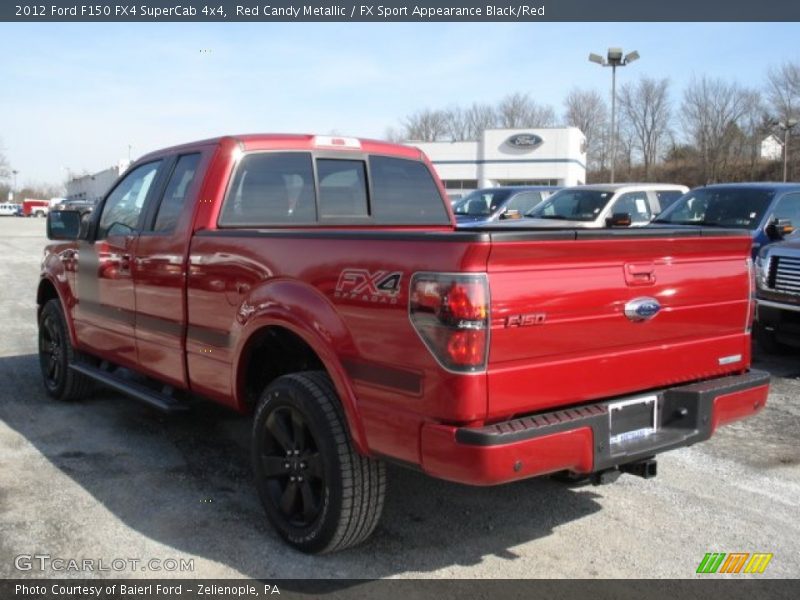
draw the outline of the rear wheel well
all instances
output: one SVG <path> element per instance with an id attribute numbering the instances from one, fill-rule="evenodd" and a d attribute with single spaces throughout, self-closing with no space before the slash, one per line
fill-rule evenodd
<path id="1" fill-rule="evenodd" d="M 325 367 L 317 354 L 303 339 L 283 327 L 273 326 L 259 331 L 248 341 L 240 363 L 243 374 L 240 378 L 240 396 L 248 407 L 254 407 L 266 386 L 275 379 L 283 375 L 304 371 L 325 371 Z"/>

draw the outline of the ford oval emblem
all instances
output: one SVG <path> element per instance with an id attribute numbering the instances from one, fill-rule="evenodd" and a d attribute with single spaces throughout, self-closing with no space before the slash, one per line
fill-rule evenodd
<path id="1" fill-rule="evenodd" d="M 661 305 L 655 298 L 649 297 L 640 297 L 629 301 L 625 304 L 624 313 L 627 318 L 632 321 L 644 321 L 653 318 L 661 309 Z"/>
<path id="2" fill-rule="evenodd" d="M 517 134 L 510 137 L 506 140 L 507 144 L 515 147 L 524 148 L 530 148 L 535 147 L 543 143 L 543 139 L 539 136 L 531 133 L 532 134 Z"/>

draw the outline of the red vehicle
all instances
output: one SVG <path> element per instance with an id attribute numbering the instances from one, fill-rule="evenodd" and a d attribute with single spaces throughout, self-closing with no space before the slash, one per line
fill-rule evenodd
<path id="1" fill-rule="evenodd" d="M 253 415 L 252 454 L 256 485 L 270 522 L 289 543 L 308 553 L 337 550 L 365 540 L 379 520 L 386 486 L 385 460 L 417 468 L 433 476 L 467 484 L 491 485 L 565 471 L 606 483 L 622 472 L 653 477 L 657 453 L 706 440 L 722 424 L 759 412 L 768 397 L 768 374 L 749 369 L 753 293 L 749 236 L 719 228 L 479 230 L 457 231 L 443 188 L 426 157 L 417 149 L 375 141 L 300 135 L 249 135 L 208 140 L 155 152 L 142 158 L 119 180 L 88 219 L 73 211 L 52 211 L 47 220 L 50 240 L 37 294 L 41 367 L 48 394 L 65 401 L 80 398 L 96 380 L 166 411 L 184 410 L 193 397 L 203 397 Z"/>
<path id="2" fill-rule="evenodd" d="M 46 200 L 28 199 L 24 199 L 22 203 L 22 215 L 26 217 L 44 217 L 48 214 L 49 208 L 49 202 Z"/>

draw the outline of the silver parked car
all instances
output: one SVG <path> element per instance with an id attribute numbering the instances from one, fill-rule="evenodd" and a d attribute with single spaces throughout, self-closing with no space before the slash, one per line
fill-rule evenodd
<path id="1" fill-rule="evenodd" d="M 614 225 L 642 226 L 647 224 L 657 215 L 689 190 L 686 186 L 671 184 L 648 183 L 636 184 L 594 184 L 564 188 L 528 212 L 522 220 L 515 223 L 507 223 L 511 226 L 601 228 Z"/>

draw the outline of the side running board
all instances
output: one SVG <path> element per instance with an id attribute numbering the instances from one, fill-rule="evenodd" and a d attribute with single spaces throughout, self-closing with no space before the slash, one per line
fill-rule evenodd
<path id="1" fill-rule="evenodd" d="M 132 398 L 140 401 L 166 413 L 182 412 L 188 410 L 189 406 L 169 395 L 160 393 L 136 382 L 130 381 L 100 368 L 84 364 L 71 364 L 70 368 L 107 386 Z"/>

